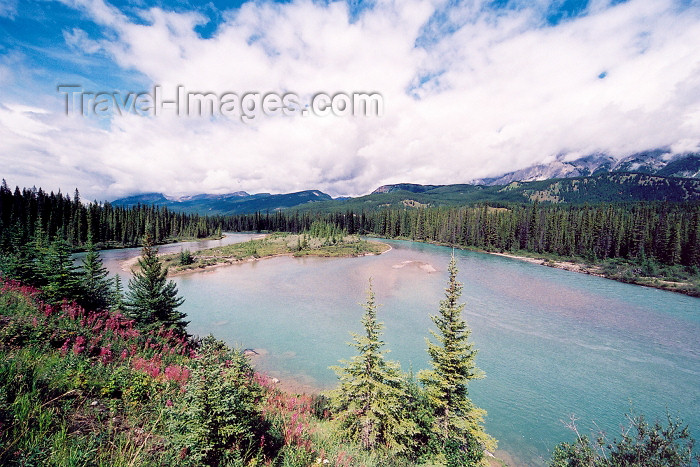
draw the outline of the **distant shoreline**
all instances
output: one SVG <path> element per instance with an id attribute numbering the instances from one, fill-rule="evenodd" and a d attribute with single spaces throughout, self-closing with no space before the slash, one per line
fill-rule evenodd
<path id="1" fill-rule="evenodd" d="M 585 265 L 571 261 L 559 260 L 553 260 L 517 255 L 510 253 L 491 252 L 485 251 L 479 251 L 481 252 L 493 255 L 524 261 L 531 263 L 579 273 L 600 277 L 607 278 L 603 273 L 597 271 L 598 267 L 586 267 Z"/>
<path id="2" fill-rule="evenodd" d="M 549 267 L 603 278 L 623 283 L 651 288 L 678 293 L 696 298 L 700 297 L 700 293 L 696 290 L 691 288 L 693 284 L 689 282 L 676 282 L 655 277 L 639 276 L 634 276 L 627 278 L 618 277 L 611 275 L 605 273 L 601 265 L 590 264 L 567 260 L 518 255 L 510 253 L 491 252 L 479 250 L 472 250 L 484 253 L 518 260 Z"/>
<path id="3" fill-rule="evenodd" d="M 544 255 L 533 253 L 518 254 L 510 252 L 499 252 L 489 251 L 477 248 L 438 242 L 415 240 L 407 238 L 386 239 L 389 240 L 398 240 L 423 243 L 498 256 L 514 259 L 540 265 L 603 278 L 623 283 L 657 289 L 681 294 L 693 297 L 700 298 L 700 290 L 690 281 L 672 281 L 664 278 L 635 275 L 631 276 L 610 274 L 605 271 L 602 264 L 591 264 L 573 259 L 563 258 L 558 258 L 554 255 Z M 382 239 L 385 237 L 369 236 L 367 238 Z"/>

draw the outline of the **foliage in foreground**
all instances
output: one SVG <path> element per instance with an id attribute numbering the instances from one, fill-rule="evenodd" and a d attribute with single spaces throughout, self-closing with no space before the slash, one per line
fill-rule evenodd
<path id="1" fill-rule="evenodd" d="M 39 300 L 40 290 L 10 280 L 0 280 L 0 465 L 93 465 L 108 466 L 163 465 L 260 465 L 279 462 L 283 466 L 289 452 L 305 451 L 309 459 L 316 459 L 316 452 L 305 437 L 309 427 L 293 422 L 300 435 L 286 435 L 285 428 L 291 418 L 297 396 L 285 395 L 254 373 L 246 357 L 212 338 L 194 341 L 165 328 L 145 330 L 136 328 L 133 321 L 117 312 L 87 311 L 74 303 L 51 305 Z M 285 400 L 282 410 L 270 410 L 274 398 Z"/>
<path id="2" fill-rule="evenodd" d="M 599 434 L 593 442 L 588 436 L 580 434 L 573 420 L 569 426 L 574 432 L 577 438 L 574 442 L 559 444 L 554 450 L 550 464 L 551 467 L 689 467 L 694 464 L 700 466 L 700 456 L 693 456 L 694 441 L 690 436 L 689 429 L 678 419 L 673 419 L 669 414 L 665 425 L 657 421 L 650 425 L 643 415 L 628 416 L 629 423 L 622 431 L 620 439 L 609 440 L 604 433 Z"/>
<path id="3" fill-rule="evenodd" d="M 181 465 L 241 466 L 268 465 L 294 467 L 322 463 L 331 467 L 372 466 L 410 466 L 419 462 L 380 447 L 369 451 L 339 435 L 328 400 L 323 396 L 290 394 L 281 390 L 272 380 L 253 371 L 245 355 L 210 337 L 198 342 L 165 328 L 138 328 L 135 322 L 118 312 L 86 310 L 74 303 L 48 304 L 41 300 L 41 291 L 15 281 L 0 279 L 0 465 L 95 465 L 102 466 Z M 402 414 L 430 415 L 415 383 L 401 381 L 406 395 Z M 430 422 L 422 422 L 423 434 L 429 433 Z M 416 440 L 416 451 L 425 447 Z"/>
<path id="4" fill-rule="evenodd" d="M 448 268 L 449 274 L 448 285 L 445 291 L 446 298 L 440 303 L 439 314 L 431 317 L 438 330 L 430 332 L 437 342 L 427 341 L 432 368 L 419 373 L 418 378 L 425 386 L 427 396 L 434 408 L 436 417 L 434 429 L 446 455 L 455 457 L 455 465 L 475 465 L 483 459 L 484 449 L 494 449 L 495 441 L 486 434 L 483 425 L 485 411 L 474 406 L 468 395 L 468 384 L 471 380 L 483 378 L 483 373 L 475 365 L 476 350 L 469 340 L 471 331 L 462 315 L 465 304 L 459 304 L 462 288 L 462 284 L 457 281 L 457 270 L 456 261 L 453 254 Z"/>
<path id="5" fill-rule="evenodd" d="M 342 362 L 344 366 L 335 368 L 341 384 L 334 394 L 336 418 L 340 431 L 345 437 L 358 443 L 367 451 L 379 447 L 392 456 L 400 456 L 413 461 L 427 461 L 432 464 L 458 467 L 482 465 L 486 451 L 495 449 L 496 441 L 485 433 L 482 420 L 487 412 L 474 406 L 468 396 L 468 382 L 483 376 L 475 365 L 476 351 L 468 340 L 471 331 L 462 317 L 464 305 L 459 303 L 462 286 L 457 280 L 456 259 L 452 256 L 449 267 L 449 281 L 445 291 L 446 297 L 440 304 L 439 315 L 431 316 L 439 331 L 431 331 L 437 343 L 428 340 L 428 352 L 431 358 L 432 369 L 418 372 L 419 385 L 412 377 L 401 375 L 399 364 L 384 360 L 384 342 L 380 340 L 383 323 L 377 323 L 375 298 L 370 284 L 362 322 L 365 331 L 363 335 L 353 334 L 353 345 L 359 353 L 351 361 Z"/>
<path id="6" fill-rule="evenodd" d="M 340 387 L 335 391 L 334 403 L 336 411 L 336 418 L 341 430 L 351 439 L 358 440 L 364 449 L 370 450 L 382 445 L 399 452 L 404 446 L 401 439 L 415 431 L 414 423 L 411 417 L 406 417 L 402 409 L 405 396 L 402 386 L 399 363 L 385 360 L 384 342 L 380 340 L 384 323 L 377 322 L 375 298 L 370 282 L 367 301 L 362 319 L 364 334 L 353 334 L 353 346 L 359 353 L 350 360 L 342 362 L 344 366 L 334 368 L 340 380 Z"/>

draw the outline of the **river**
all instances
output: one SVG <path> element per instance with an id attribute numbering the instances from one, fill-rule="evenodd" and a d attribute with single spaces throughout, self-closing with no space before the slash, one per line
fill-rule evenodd
<path id="1" fill-rule="evenodd" d="M 523 465 L 543 465 L 558 441 L 573 440 L 574 434 L 563 425 L 575 414 L 580 432 L 602 429 L 614 437 L 630 409 L 653 418 L 664 418 L 667 410 L 690 424 L 693 438 L 700 439 L 700 300 L 675 293 L 646 288 L 487 254 L 456 250 L 466 316 L 478 354 L 477 363 L 487 378 L 470 383 L 470 394 L 476 405 L 488 411 L 486 430 L 499 440 L 499 446 Z M 256 366 L 274 377 L 296 381 L 301 387 L 330 388 L 336 383 L 335 373 L 327 368 L 352 355 L 349 331 L 359 331 L 368 281 L 371 276 L 380 308 L 377 315 L 384 324 L 388 358 L 399 361 L 405 371 L 427 368 L 426 338 L 444 291 L 451 248 L 403 241 L 387 241 L 393 249 L 383 255 L 354 258 L 302 258 L 280 257 L 219 268 L 173 278 L 186 301 L 182 308 L 190 321 L 189 332 L 204 335 L 211 333 L 236 347 L 257 349 Z M 248 240 L 251 234 L 230 234 L 223 240 L 161 246 L 161 252 L 200 248 Z M 103 259 L 111 272 L 129 276 L 118 268 L 121 262 L 139 253 L 137 249 L 102 251 Z"/>

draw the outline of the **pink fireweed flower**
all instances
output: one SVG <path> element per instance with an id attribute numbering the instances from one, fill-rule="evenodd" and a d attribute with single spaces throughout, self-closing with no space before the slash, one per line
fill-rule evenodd
<path id="1" fill-rule="evenodd" d="M 74 344 L 72 349 L 74 353 L 74 354 L 78 355 L 79 354 L 85 350 L 85 345 L 86 339 L 82 336 L 78 336 Z"/>
<path id="2" fill-rule="evenodd" d="M 155 379 L 160 376 L 160 370 L 161 364 L 159 356 L 155 354 L 155 356 L 148 360 L 141 357 L 138 357 L 132 360 L 132 367 L 136 370 L 144 372 L 150 376 Z"/>
<path id="3" fill-rule="evenodd" d="M 102 320 L 97 320 L 92 328 L 92 331 L 95 332 L 99 331 L 101 328 L 102 330 L 103 322 Z"/>
<path id="4" fill-rule="evenodd" d="M 107 345 L 107 347 L 101 347 L 99 356 L 103 364 L 106 364 L 112 361 L 112 351 L 111 353 L 110 345 Z"/>
<path id="5" fill-rule="evenodd" d="M 70 338 L 69 338 L 65 340 L 60 350 L 61 355 L 64 356 L 67 354 L 69 348 Z"/>
<path id="6" fill-rule="evenodd" d="M 53 306 L 45 304 L 44 303 L 41 307 L 41 310 L 45 317 L 49 317 L 50 316 L 55 312 L 55 308 Z"/>
<path id="7" fill-rule="evenodd" d="M 166 380 L 174 381 L 182 385 L 186 383 L 190 375 L 188 367 L 183 366 L 175 365 L 171 365 L 166 367 L 164 371 L 164 376 Z"/>

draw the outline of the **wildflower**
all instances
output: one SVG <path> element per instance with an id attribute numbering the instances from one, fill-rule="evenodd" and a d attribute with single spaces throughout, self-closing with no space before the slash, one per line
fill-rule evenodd
<path id="1" fill-rule="evenodd" d="M 61 355 L 64 356 L 67 354 L 69 346 L 70 340 L 70 338 L 69 338 L 65 340 L 60 350 Z"/>
<path id="2" fill-rule="evenodd" d="M 188 381 L 190 374 L 188 368 L 184 366 L 174 365 L 169 365 L 164 371 L 164 376 L 166 380 L 174 381 L 182 385 Z"/>
<path id="3" fill-rule="evenodd" d="M 101 347 L 99 356 L 103 364 L 106 364 L 112 361 L 112 353 L 110 347 L 110 345 L 107 345 L 107 347 Z"/>
<path id="4" fill-rule="evenodd" d="M 72 349 L 75 355 L 76 354 L 77 355 L 81 353 L 85 350 L 85 345 L 86 339 L 82 336 L 78 336 L 74 344 Z"/>

